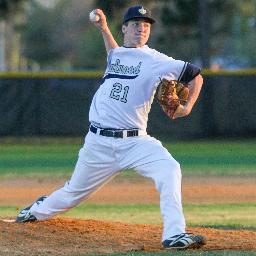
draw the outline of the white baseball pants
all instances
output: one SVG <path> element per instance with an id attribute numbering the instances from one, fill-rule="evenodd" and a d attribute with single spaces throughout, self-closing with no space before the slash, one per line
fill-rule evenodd
<path id="1" fill-rule="evenodd" d="M 54 192 L 39 205 L 35 203 L 31 208 L 31 213 L 39 220 L 43 220 L 48 219 L 75 206 L 87 198 L 93 192 L 109 180 L 116 174 L 122 170 L 127 168 L 136 170 L 139 174 L 152 179 L 155 183 L 156 188 L 160 194 L 160 207 L 163 220 L 163 231 L 162 240 L 168 239 L 171 236 L 185 232 L 185 221 L 182 208 L 181 197 L 181 174 L 180 165 L 162 145 L 161 142 L 148 135 L 143 136 L 124 138 L 126 139 L 106 137 L 89 132 L 86 137 L 84 146 L 80 150 L 78 160 L 70 180 L 60 189 Z"/>

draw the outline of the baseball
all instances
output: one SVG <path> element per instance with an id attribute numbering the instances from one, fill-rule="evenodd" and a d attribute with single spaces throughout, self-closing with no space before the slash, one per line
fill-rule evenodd
<path id="1" fill-rule="evenodd" d="M 100 17 L 99 15 L 94 13 L 94 11 L 93 11 L 89 14 L 89 18 L 91 22 L 95 22 L 99 21 Z"/>

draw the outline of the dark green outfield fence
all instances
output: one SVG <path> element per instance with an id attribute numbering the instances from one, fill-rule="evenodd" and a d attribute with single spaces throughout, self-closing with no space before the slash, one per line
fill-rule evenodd
<path id="1" fill-rule="evenodd" d="M 84 136 L 88 129 L 88 113 L 91 100 L 100 83 L 102 74 L 101 72 L 89 72 L 83 73 L 0 73 L 0 136 Z M 197 103 L 190 116 L 172 121 L 168 119 L 162 111 L 157 102 L 154 102 L 152 108 L 149 118 L 148 133 L 159 138 L 180 138 L 231 137 L 256 137 L 256 109 L 255 105 L 256 93 L 256 71 L 250 70 L 245 71 L 213 73 L 209 72 L 204 72 L 204 85 Z"/>

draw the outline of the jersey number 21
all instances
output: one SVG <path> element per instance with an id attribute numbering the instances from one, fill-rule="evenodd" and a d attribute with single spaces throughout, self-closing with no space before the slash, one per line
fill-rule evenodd
<path id="1" fill-rule="evenodd" d="M 112 98 L 116 100 L 120 100 L 121 102 L 126 103 L 127 101 L 127 97 L 129 90 L 129 86 L 124 86 L 123 88 L 122 84 L 118 83 L 114 83 L 116 84 L 113 84 L 113 87 L 110 94 L 110 98 Z"/>

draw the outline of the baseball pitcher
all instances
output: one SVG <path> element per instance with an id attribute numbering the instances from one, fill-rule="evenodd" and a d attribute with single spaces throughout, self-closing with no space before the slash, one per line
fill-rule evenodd
<path id="1" fill-rule="evenodd" d="M 89 113 L 90 126 L 86 136 L 84 145 L 80 150 L 78 160 L 71 178 L 61 189 L 57 190 L 47 197 L 43 196 L 38 199 L 30 206 L 22 210 L 16 218 L 17 222 L 35 221 L 46 220 L 77 205 L 118 173 L 126 169 L 133 169 L 140 174 L 153 180 L 160 195 L 160 206 L 163 222 L 162 244 L 164 248 L 173 249 L 197 248 L 205 244 L 205 238 L 199 235 L 186 233 L 181 198 L 181 172 L 180 165 L 163 146 L 161 142 L 147 134 L 147 126 L 148 116 L 155 94 L 165 113 L 172 119 L 189 115 L 199 95 L 203 82 L 199 67 L 181 60 L 176 60 L 151 48 L 146 45 L 150 35 L 151 26 L 156 22 L 150 11 L 141 5 L 129 7 L 124 15 L 122 29 L 124 38 L 122 47 L 118 46 L 108 27 L 104 13 L 98 9 L 94 10 L 99 19 L 94 18 L 92 22 L 102 33 L 107 52 L 107 67 L 101 83 L 92 100 Z"/>

